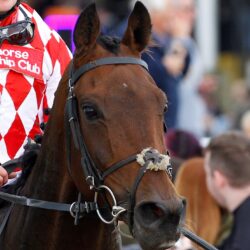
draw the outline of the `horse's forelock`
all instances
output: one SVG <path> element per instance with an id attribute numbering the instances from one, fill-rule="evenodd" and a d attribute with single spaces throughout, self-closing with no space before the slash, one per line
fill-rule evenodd
<path id="1" fill-rule="evenodd" d="M 104 48 L 110 52 L 115 53 L 113 54 L 118 54 L 120 47 L 121 39 L 117 37 L 113 37 L 104 35 L 100 35 L 102 36 L 99 36 L 97 41 L 99 45 L 100 45 Z"/>

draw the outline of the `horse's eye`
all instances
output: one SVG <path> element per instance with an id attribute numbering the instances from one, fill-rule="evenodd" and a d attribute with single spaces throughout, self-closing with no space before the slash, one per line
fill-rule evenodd
<path id="1" fill-rule="evenodd" d="M 83 112 L 84 112 L 87 119 L 92 121 L 98 119 L 99 117 L 99 113 L 97 109 L 93 105 L 89 104 L 85 104 L 82 106 Z"/>

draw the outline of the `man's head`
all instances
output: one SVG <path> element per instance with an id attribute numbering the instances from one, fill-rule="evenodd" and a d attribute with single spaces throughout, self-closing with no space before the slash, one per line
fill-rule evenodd
<path id="1" fill-rule="evenodd" d="M 206 179 L 208 188 L 211 193 L 221 206 L 227 207 L 226 201 L 227 197 L 225 196 L 229 193 L 228 190 L 238 190 L 243 189 L 250 186 L 250 143 L 249 139 L 245 137 L 242 133 L 238 132 L 229 132 L 213 138 L 210 142 L 206 149 L 205 154 L 205 163 Z"/>
<path id="2" fill-rule="evenodd" d="M 0 15 L 5 13 L 12 9 L 12 7 L 14 7 L 18 2 L 19 4 L 20 0 L 0 0 Z"/>

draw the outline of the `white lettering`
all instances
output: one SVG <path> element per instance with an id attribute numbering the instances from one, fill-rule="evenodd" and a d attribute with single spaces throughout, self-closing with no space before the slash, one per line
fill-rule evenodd
<path id="1" fill-rule="evenodd" d="M 1 58 L 0 56 L 0 65 L 6 65 L 4 66 L 14 67 L 15 65 L 15 61 L 14 60 L 10 60 L 7 56 L 7 58 Z"/>
<path id="2" fill-rule="evenodd" d="M 22 58 L 24 59 L 28 59 L 29 57 L 28 51 L 27 53 L 26 51 L 22 53 Z"/>
<path id="3" fill-rule="evenodd" d="M 18 63 L 18 65 L 21 69 L 26 70 L 26 62 L 24 60 L 20 60 Z"/>
<path id="4" fill-rule="evenodd" d="M 40 74 L 41 70 L 36 63 L 34 66 L 33 64 L 33 69 L 36 74 Z"/>
<path id="5" fill-rule="evenodd" d="M 31 65 L 31 63 L 27 61 L 23 60 L 19 60 L 21 61 L 18 61 L 18 65 L 22 70 L 26 70 L 33 73 L 38 74 L 40 74 L 41 69 L 36 65 L 38 64 Z"/>
<path id="6" fill-rule="evenodd" d="M 19 59 L 20 57 L 21 59 L 21 52 L 19 51 L 15 51 L 15 57 Z"/>
<path id="7" fill-rule="evenodd" d="M 1 50 L 0 51 L 0 56 L 10 57 L 14 57 L 13 56 L 18 59 L 23 59 L 27 60 L 29 57 L 29 53 L 27 51 L 21 52 L 20 50 L 16 50 L 10 49 L 11 50 L 5 49 Z"/>

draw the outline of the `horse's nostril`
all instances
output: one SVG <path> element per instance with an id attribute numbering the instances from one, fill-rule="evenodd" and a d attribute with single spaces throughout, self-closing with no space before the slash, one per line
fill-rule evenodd
<path id="1" fill-rule="evenodd" d="M 168 205 L 162 203 L 152 202 L 144 202 L 138 205 L 135 210 L 135 218 L 138 223 L 147 227 L 150 226 L 157 226 L 170 224 L 174 225 L 178 225 L 182 216 L 184 210 L 184 206 L 181 200 L 178 201 L 180 202 L 170 204 Z"/>
<path id="2" fill-rule="evenodd" d="M 150 224 L 166 216 L 166 212 L 165 209 L 156 203 L 151 202 L 149 203 L 144 203 L 137 207 L 137 216 L 138 214 L 140 218 L 146 222 L 144 223 Z"/>
<path id="3" fill-rule="evenodd" d="M 151 207 L 151 209 L 154 215 L 158 218 L 162 217 L 166 214 L 165 213 L 162 208 L 161 208 L 154 204 L 152 204 Z"/>

